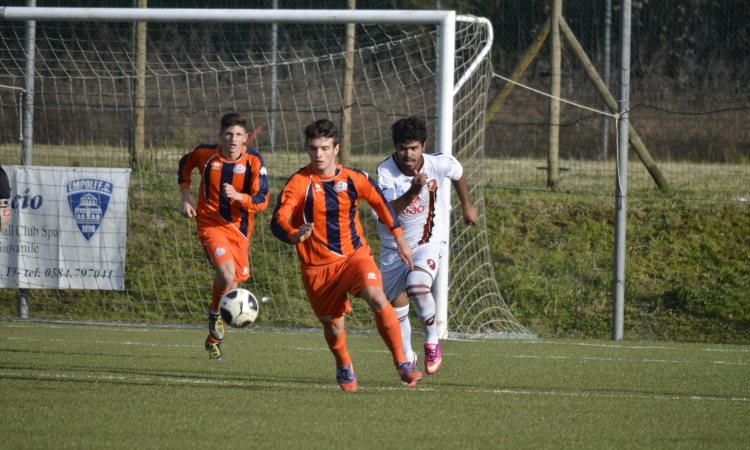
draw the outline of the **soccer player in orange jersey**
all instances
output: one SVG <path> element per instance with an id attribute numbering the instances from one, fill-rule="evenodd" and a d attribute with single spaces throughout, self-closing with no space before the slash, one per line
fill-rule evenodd
<path id="1" fill-rule="evenodd" d="M 359 200 L 365 200 L 374 209 L 395 238 L 398 253 L 406 265 L 411 265 L 412 251 L 405 239 L 395 214 L 374 182 L 363 172 L 341 166 L 335 161 L 339 150 L 338 130 L 328 118 L 314 121 L 305 130 L 307 150 L 311 162 L 290 177 L 278 197 L 271 224 L 272 233 L 281 241 L 295 245 L 300 262 L 303 284 L 314 312 L 323 326 L 324 337 L 335 359 L 337 383 L 344 392 L 354 392 L 357 388 L 357 381 L 347 348 L 344 321 L 346 314 L 352 311 L 348 294 L 364 299 L 372 310 L 378 331 L 390 351 L 399 376 L 405 384 L 413 384 L 422 377 L 422 373 L 408 362 L 402 350 L 400 330 L 396 313 L 384 294 L 381 276 L 363 232 L 358 209 Z"/>
<path id="2" fill-rule="evenodd" d="M 236 113 L 228 113 L 222 117 L 220 123 L 219 144 L 201 144 L 179 160 L 178 181 L 181 191 L 182 214 L 188 218 L 196 218 L 197 234 L 216 273 L 212 286 L 211 303 L 209 310 L 209 333 L 204 345 L 211 359 L 223 360 L 222 341 L 224 337 L 224 323 L 219 313 L 219 301 L 224 294 L 250 278 L 249 245 L 254 223 L 254 213 L 265 210 L 269 200 L 267 174 L 261 154 L 257 151 L 246 147 L 246 142 L 252 142 L 254 136 L 249 136 L 246 121 Z M 193 169 L 198 169 L 201 177 L 198 193 L 197 207 L 193 205 L 190 192 Z"/>

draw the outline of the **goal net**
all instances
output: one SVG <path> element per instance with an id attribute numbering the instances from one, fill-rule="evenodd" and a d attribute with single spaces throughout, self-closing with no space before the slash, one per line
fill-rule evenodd
<path id="1" fill-rule="evenodd" d="M 13 223 L 0 237 L 0 275 L 5 287 L 20 288 L 27 301 L 30 318 L 163 323 L 203 323 L 206 314 L 213 275 L 195 233 L 194 222 L 180 216 L 176 166 L 180 157 L 200 143 L 216 143 L 220 115 L 234 110 L 260 131 L 251 146 L 261 151 L 269 172 L 271 199 L 269 209 L 257 216 L 251 246 L 252 278 L 243 285 L 263 299 L 257 325 L 271 327 L 318 327 L 300 281 L 294 249 L 277 241 L 270 233 L 269 220 L 275 197 L 290 174 L 307 163 L 302 130 L 311 121 L 325 116 L 342 125 L 345 144 L 341 163 L 373 173 L 378 163 L 393 151 L 389 125 L 410 113 L 426 118 L 429 128 L 428 149 L 440 150 L 441 127 L 440 23 L 401 23 L 358 20 L 351 26 L 331 19 L 336 11 L 310 11 L 306 23 L 285 20 L 290 16 L 277 9 L 275 18 L 254 22 L 214 20 L 210 10 L 202 10 L 204 21 L 178 16 L 149 20 L 100 20 L 73 8 L 80 16 L 58 20 L 36 17 L 30 34 L 27 8 L 0 8 L 0 123 L 0 155 L 2 163 L 16 172 L 41 171 L 41 176 L 14 187 Z M 453 212 L 445 333 L 457 337 L 534 337 L 514 318 L 495 280 L 483 208 L 484 117 L 491 74 L 489 55 L 493 32 L 487 20 L 454 15 L 455 49 L 450 99 L 452 118 L 451 143 L 441 145 L 462 161 L 480 217 L 478 227 L 465 227 L 457 207 Z M 23 235 L 34 228 L 56 230 L 72 214 L 64 196 L 26 227 L 19 226 L 27 210 L 22 198 L 44 189 L 64 189 L 57 177 L 44 175 L 50 167 L 83 172 L 127 171 L 129 178 L 123 216 L 127 237 L 119 240 L 123 258 L 122 283 L 105 283 L 112 252 L 99 252 L 74 274 L 54 261 L 33 254 L 19 255 L 19 246 L 42 238 Z M 22 265 L 24 257 L 36 257 L 38 271 L 18 285 L 8 276 Z M 347 324 L 353 328 L 372 328 L 370 310 L 355 300 L 355 309 Z M 2 316 L 16 316 L 18 289 L 1 289 Z M 45 283 L 51 277 L 73 277 L 87 270 L 81 286 Z M 370 214 L 364 214 L 371 247 L 377 254 L 378 242 Z M 36 44 L 33 65 L 25 58 L 30 35 Z M 29 67 L 34 73 L 34 92 L 25 92 Z M 26 122 L 28 101 L 33 100 L 33 123 Z M 95 237 L 112 232 L 102 224 Z M 396 10 L 388 17 L 401 17 Z M 22 19 L 7 16 L 17 12 Z"/>

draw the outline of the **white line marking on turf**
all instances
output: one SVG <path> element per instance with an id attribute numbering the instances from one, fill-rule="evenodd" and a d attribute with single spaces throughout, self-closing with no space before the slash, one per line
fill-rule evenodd
<path id="1" fill-rule="evenodd" d="M 522 395 L 545 396 L 575 397 L 586 398 L 612 398 L 631 399 L 654 400 L 702 401 L 715 401 L 720 402 L 724 401 L 733 402 L 750 402 L 750 398 L 744 397 L 722 397 L 708 396 L 690 395 L 640 394 L 607 393 L 575 392 L 540 391 L 505 389 L 495 389 L 492 393 L 499 394 Z"/>
<path id="2" fill-rule="evenodd" d="M 126 383 L 160 383 L 175 385 L 201 386 L 205 385 L 226 386 L 242 388 L 246 387 L 269 386 L 287 388 L 312 387 L 330 390 L 340 390 L 335 384 L 306 383 L 302 384 L 285 382 L 256 380 L 224 380 L 184 377 L 173 377 L 135 376 L 131 374 L 113 374 L 89 375 L 41 372 L 36 374 L 32 373 L 13 371 L 4 371 L 0 369 L 0 378 L 23 378 L 39 380 L 102 381 L 112 381 Z M 666 401 L 709 401 L 716 402 L 745 403 L 750 402 L 750 397 L 724 397 L 693 395 L 677 395 L 655 394 L 608 393 L 579 391 L 568 392 L 558 391 L 538 391 L 522 389 L 483 389 L 469 388 L 465 392 L 477 394 L 514 395 L 560 397 L 630 399 Z M 414 388 L 407 388 L 402 386 L 384 387 L 375 387 L 359 386 L 360 390 L 390 391 L 433 392 L 440 393 L 447 389 L 418 386 Z M 451 391 L 456 391 L 456 387 L 447 387 Z"/>

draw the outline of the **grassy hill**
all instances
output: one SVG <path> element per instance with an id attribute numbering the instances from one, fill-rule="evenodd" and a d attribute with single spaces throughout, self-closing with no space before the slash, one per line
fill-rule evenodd
<path id="1" fill-rule="evenodd" d="M 668 194 L 658 194 L 631 199 L 628 207 L 625 302 L 625 338 L 748 344 L 750 340 L 750 206 L 745 202 L 704 202 L 677 198 Z M 606 338 L 611 335 L 614 231 L 614 202 L 613 198 L 525 191 L 505 191 L 493 196 L 486 208 L 495 272 L 506 300 L 519 320 L 541 336 L 569 336 Z"/>

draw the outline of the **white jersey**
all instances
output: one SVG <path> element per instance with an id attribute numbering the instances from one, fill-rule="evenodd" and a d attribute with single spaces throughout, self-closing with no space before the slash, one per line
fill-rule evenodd
<path id="1" fill-rule="evenodd" d="M 440 153 L 434 154 L 423 154 L 423 165 L 417 169 L 417 173 L 426 173 L 428 181 L 419 194 L 398 216 L 405 238 L 412 248 L 428 242 L 448 242 L 448 236 L 437 235 L 449 227 L 442 227 L 444 221 L 449 221 L 450 203 L 439 191 L 443 181 L 446 177 L 454 181 L 460 179 L 463 173 L 463 169 L 459 161 L 453 156 Z M 407 175 L 400 170 L 392 155 L 377 166 L 378 184 L 388 202 L 400 197 L 410 188 L 413 175 Z M 383 248 L 396 249 L 395 241 L 385 225 L 378 221 L 378 234 Z"/>

